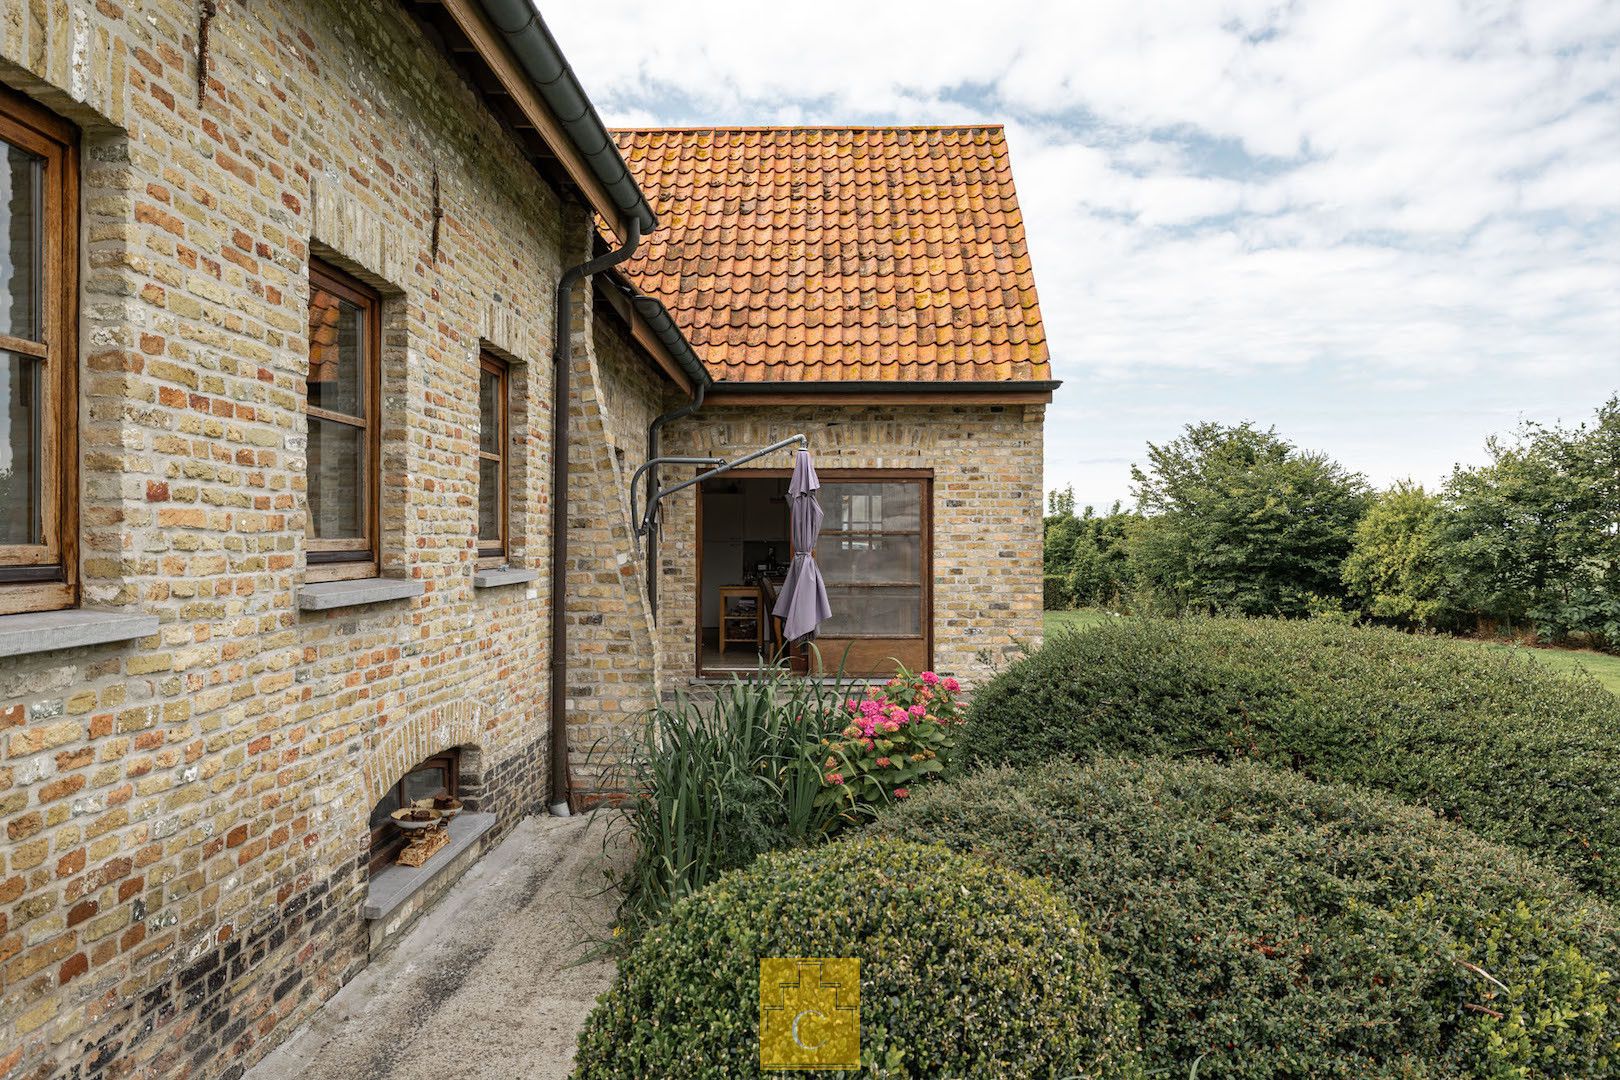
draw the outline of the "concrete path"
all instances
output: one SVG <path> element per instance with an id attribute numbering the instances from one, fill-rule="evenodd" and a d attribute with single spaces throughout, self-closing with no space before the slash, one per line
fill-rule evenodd
<path id="1" fill-rule="evenodd" d="M 611 816 L 605 812 L 576 818 L 530 817 L 465 873 L 448 894 L 378 961 L 374 961 L 274 1052 L 247 1073 L 245 1080 L 565 1080 L 570 1071 L 577 1036 L 597 997 L 612 981 L 613 963 L 600 960 L 575 966 L 587 941 L 607 934 L 617 898 L 605 891 L 603 841 Z"/>

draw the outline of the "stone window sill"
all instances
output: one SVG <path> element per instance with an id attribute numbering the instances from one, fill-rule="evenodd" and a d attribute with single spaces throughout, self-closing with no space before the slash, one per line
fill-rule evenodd
<path id="1" fill-rule="evenodd" d="M 439 874 L 453 865 L 461 854 L 470 848 L 496 824 L 496 815 L 492 813 L 470 813 L 464 812 L 451 819 L 447 826 L 451 839 L 446 846 L 433 854 L 422 867 L 391 865 L 371 876 L 366 898 L 362 908 L 362 918 L 373 921 L 385 919 L 413 896 L 432 883 Z"/>
<path id="2" fill-rule="evenodd" d="M 14 614 L 0 617 L 0 657 L 17 656 L 62 649 L 133 640 L 158 633 L 159 621 L 156 616 L 131 612 L 84 609 L 70 609 L 56 611 Z"/>
<path id="3" fill-rule="evenodd" d="M 480 589 L 490 588 L 530 582 L 537 580 L 539 576 L 538 570 L 511 567 L 501 568 L 500 567 L 476 571 L 473 580 L 474 587 Z"/>
<path id="4" fill-rule="evenodd" d="M 369 578 L 306 584 L 297 591 L 298 608 L 305 611 L 318 611 L 374 604 L 420 596 L 425 590 L 421 581 L 389 578 Z"/>

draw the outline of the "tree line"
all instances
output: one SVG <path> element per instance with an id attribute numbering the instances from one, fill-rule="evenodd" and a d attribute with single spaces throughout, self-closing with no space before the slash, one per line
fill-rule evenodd
<path id="1" fill-rule="evenodd" d="M 1613 650 L 1620 646 L 1620 397 L 1611 397 L 1589 422 L 1569 426 L 1523 423 L 1512 435 L 1487 439 L 1485 464 L 1456 468 L 1436 491 L 1406 480 L 1380 491 L 1324 453 L 1302 450 L 1270 427 L 1191 424 L 1172 442 L 1148 445 L 1145 465 L 1132 467 L 1134 509 L 1086 507 L 1077 514 L 1072 489 L 1051 492 L 1045 522 L 1045 597 L 1048 608 L 1097 606 L 1162 613 L 1203 612 L 1257 616 L 1357 618 L 1411 627 L 1456 632 L 1507 632 Z"/>

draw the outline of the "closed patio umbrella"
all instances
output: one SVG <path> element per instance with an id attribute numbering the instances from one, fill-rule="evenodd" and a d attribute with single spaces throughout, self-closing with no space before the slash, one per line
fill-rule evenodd
<path id="1" fill-rule="evenodd" d="M 794 556 L 772 614 L 784 620 L 783 637 L 791 645 L 796 646 L 814 637 L 817 629 L 831 614 L 824 581 L 813 556 L 813 549 L 818 541 L 824 515 L 816 493 L 820 485 L 809 451 L 801 448 L 797 454 L 789 490 L 790 535 Z"/>

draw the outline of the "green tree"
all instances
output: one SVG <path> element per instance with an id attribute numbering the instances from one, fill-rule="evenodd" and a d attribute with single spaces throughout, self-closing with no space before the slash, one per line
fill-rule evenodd
<path id="1" fill-rule="evenodd" d="M 1141 520 L 1140 515 L 1124 511 L 1117 501 L 1106 514 L 1098 514 L 1088 505 L 1080 517 L 1069 572 L 1069 591 L 1079 606 L 1124 606 L 1131 592 L 1132 578 L 1130 560 L 1130 543 Z"/>
<path id="2" fill-rule="evenodd" d="M 1075 603 L 1070 581 L 1080 524 L 1074 513 L 1075 500 L 1072 485 L 1063 489 L 1050 491 L 1048 498 L 1049 513 L 1043 518 L 1043 604 L 1047 610 L 1062 610 L 1072 608 Z"/>
<path id="3" fill-rule="evenodd" d="M 1209 422 L 1188 426 L 1180 438 L 1164 445 L 1148 444 L 1148 467 L 1132 469 L 1138 508 L 1145 516 L 1131 551 L 1138 586 L 1150 589 L 1157 606 L 1179 611 L 1201 610 L 1250 615 L 1302 616 L 1342 596 L 1341 568 L 1350 549 L 1354 527 L 1369 502 L 1370 491 L 1363 477 L 1320 453 L 1301 451 L 1269 429 L 1262 430 L 1247 422 L 1234 427 Z"/>
<path id="4" fill-rule="evenodd" d="M 1446 577 L 1445 512 L 1442 498 L 1409 481 L 1402 481 L 1376 497 L 1356 526 L 1352 549 L 1344 564 L 1342 578 L 1352 600 L 1369 615 L 1409 625 L 1434 626 L 1448 610 L 1448 589 Z"/>
<path id="5" fill-rule="evenodd" d="M 1594 423 L 1568 427 L 1525 423 L 1510 440 L 1491 439 L 1486 446 L 1492 460 L 1476 468 L 1457 468 L 1446 485 L 1448 578 L 1460 608 L 1482 621 L 1531 630 L 1552 641 L 1579 636 L 1603 648 L 1620 642 L 1620 399 L 1611 398 L 1598 410 Z"/>

